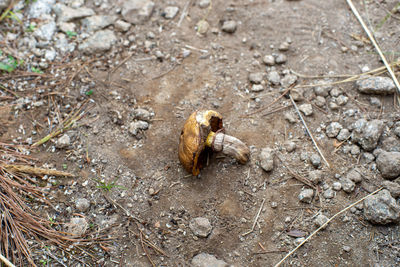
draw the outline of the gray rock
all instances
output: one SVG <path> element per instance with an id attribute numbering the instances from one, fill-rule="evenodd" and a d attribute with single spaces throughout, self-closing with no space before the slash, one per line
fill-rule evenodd
<path id="1" fill-rule="evenodd" d="M 117 20 L 114 24 L 114 26 L 118 31 L 125 32 L 129 30 L 131 26 L 131 24 L 130 23 L 123 20 Z"/>
<path id="2" fill-rule="evenodd" d="M 264 90 L 264 86 L 261 84 L 253 84 L 251 90 L 253 92 L 260 92 Z"/>
<path id="3" fill-rule="evenodd" d="M 292 141 L 286 141 L 284 145 L 287 152 L 291 153 L 292 152 L 296 149 L 296 143 Z"/>
<path id="4" fill-rule="evenodd" d="M 320 96 L 316 96 L 316 97 L 313 101 L 313 103 L 317 106 L 321 108 L 325 106 L 326 104 L 326 99 L 324 97 Z"/>
<path id="5" fill-rule="evenodd" d="M 379 120 L 373 120 L 368 122 L 364 119 L 358 119 L 353 125 L 352 140 L 360 144 L 363 149 L 367 151 L 372 151 L 377 145 L 379 139 L 382 133 L 384 126 L 383 121 Z"/>
<path id="6" fill-rule="evenodd" d="M 57 24 L 59 25 L 58 26 L 60 30 L 61 31 L 65 33 L 71 32 L 75 32 L 76 30 L 76 24 L 71 22 L 61 22 Z"/>
<path id="7" fill-rule="evenodd" d="M 255 72 L 257 73 L 250 73 L 248 77 L 250 82 L 254 84 L 259 84 L 263 81 L 264 73 L 260 72 Z"/>
<path id="8" fill-rule="evenodd" d="M 7 8 L 9 5 L 11 1 L 12 0 L 0 0 L 0 11 L 1 11 Z"/>
<path id="9" fill-rule="evenodd" d="M 305 114 L 303 115 L 310 116 L 313 114 L 313 109 L 311 104 L 306 103 L 304 104 L 303 104 L 299 106 L 299 110 Z"/>
<path id="10" fill-rule="evenodd" d="M 339 182 L 334 182 L 332 186 L 333 190 L 338 191 L 340 191 L 342 188 L 342 184 Z"/>
<path id="11" fill-rule="evenodd" d="M 354 191 L 355 187 L 355 183 L 351 180 L 347 178 L 343 178 L 342 180 L 341 178 L 341 184 L 343 189 L 346 193 L 350 193 Z"/>
<path id="12" fill-rule="evenodd" d="M 337 105 L 342 106 L 346 105 L 348 101 L 348 97 L 343 95 L 339 95 L 339 96 L 335 98 L 335 101 Z"/>
<path id="13" fill-rule="evenodd" d="M 321 163 L 321 159 L 319 155 L 315 153 L 313 153 L 310 157 L 310 163 L 316 168 L 320 167 Z"/>
<path id="14" fill-rule="evenodd" d="M 360 170 L 357 168 L 355 168 L 351 170 L 347 173 L 346 178 L 349 179 L 355 183 L 358 183 L 362 181 L 363 177 L 363 175 L 362 175 Z"/>
<path id="15" fill-rule="evenodd" d="M 290 44 L 287 42 L 283 42 L 279 45 L 278 50 L 281 51 L 288 51 L 290 47 Z"/>
<path id="16" fill-rule="evenodd" d="M 364 215 L 367 220 L 375 224 L 385 224 L 397 222 L 400 220 L 400 206 L 397 204 L 395 199 L 391 196 L 389 190 L 384 189 L 376 194 L 367 198 L 364 202 Z"/>
<path id="17" fill-rule="evenodd" d="M 337 140 L 342 141 L 343 141 L 347 140 L 350 136 L 351 134 L 349 130 L 345 128 L 343 130 L 342 128 L 337 136 L 336 135 Z"/>
<path id="18" fill-rule="evenodd" d="M 297 122 L 297 118 L 291 113 L 288 112 L 284 114 L 284 118 L 290 123 L 292 123 L 292 124 Z"/>
<path id="19" fill-rule="evenodd" d="M 370 100 L 370 104 L 377 107 L 381 107 L 382 105 L 381 100 L 376 97 L 371 97 Z"/>
<path id="20" fill-rule="evenodd" d="M 333 97 L 337 97 L 342 93 L 341 89 L 340 89 L 336 87 L 335 87 L 328 93 Z"/>
<path id="21" fill-rule="evenodd" d="M 349 246 L 344 246 L 342 247 L 343 251 L 348 252 L 352 251 L 351 250 L 351 247 Z"/>
<path id="22" fill-rule="evenodd" d="M 117 38 L 112 30 L 104 30 L 103 31 L 99 31 L 94 34 L 77 47 L 77 48 L 85 53 L 90 54 L 107 51 L 111 48 L 111 46 L 117 42 Z"/>
<path id="23" fill-rule="evenodd" d="M 399 198 L 400 196 L 400 184 L 398 182 L 394 182 L 385 180 L 382 184 L 385 189 L 389 190 L 390 194 L 395 198 Z"/>
<path id="24" fill-rule="evenodd" d="M 317 227 L 321 227 L 323 225 L 329 220 L 328 217 L 322 214 L 320 214 L 314 219 L 314 223 Z M 327 228 L 326 227 L 322 228 L 323 229 Z"/>
<path id="25" fill-rule="evenodd" d="M 75 204 L 76 208 L 81 212 L 86 212 L 90 207 L 90 201 L 88 199 L 84 198 L 78 198 L 80 199 L 76 199 Z"/>
<path id="26" fill-rule="evenodd" d="M 53 37 L 54 34 L 56 30 L 56 23 L 53 21 L 49 21 L 51 22 L 42 25 L 34 31 L 34 35 L 35 37 L 44 41 L 50 41 Z"/>
<path id="27" fill-rule="evenodd" d="M 113 15 L 95 15 L 82 19 L 81 23 L 85 30 L 89 32 L 93 32 L 104 28 L 108 26 L 113 24 L 117 19 L 117 16 Z"/>
<path id="28" fill-rule="evenodd" d="M 279 85 L 281 81 L 279 73 L 276 71 L 272 71 L 268 73 L 267 76 L 268 81 L 274 85 Z"/>
<path id="29" fill-rule="evenodd" d="M 236 31 L 237 27 L 237 22 L 233 20 L 226 20 L 228 21 L 224 21 L 222 27 L 222 31 L 229 33 L 234 33 Z"/>
<path id="30" fill-rule="evenodd" d="M 394 134 L 399 138 L 400 138 L 400 126 L 397 126 L 393 131 Z"/>
<path id="31" fill-rule="evenodd" d="M 296 75 L 290 74 L 288 74 L 284 76 L 285 77 L 281 79 L 281 85 L 286 88 L 287 87 L 291 86 L 292 84 L 296 83 L 296 82 L 298 78 Z"/>
<path id="32" fill-rule="evenodd" d="M 67 232 L 68 232 L 74 235 L 79 236 L 83 235 L 86 231 L 88 227 L 88 224 L 85 218 L 77 217 L 73 217 L 75 218 L 71 218 L 70 223 L 66 224 L 67 228 Z"/>
<path id="33" fill-rule="evenodd" d="M 335 194 L 334 190 L 331 189 L 333 188 L 327 188 L 329 189 L 325 190 L 323 194 L 324 198 L 329 199 L 330 199 L 334 198 Z"/>
<path id="34" fill-rule="evenodd" d="M 58 3 L 57 4 L 53 6 L 53 10 L 57 16 L 57 19 L 58 23 L 65 22 L 69 22 L 76 19 L 79 19 L 90 16 L 95 15 L 95 13 L 92 9 L 84 7 L 76 8 L 72 8 L 62 4 Z"/>
<path id="35" fill-rule="evenodd" d="M 121 13 L 125 20 L 131 23 L 136 24 L 142 24 L 150 18 L 154 9 L 155 5 L 153 1 L 145 0 L 127 0 L 123 2 L 122 11 Z"/>
<path id="36" fill-rule="evenodd" d="M 328 96 L 330 91 L 332 88 L 328 86 L 317 86 L 319 87 L 314 87 L 314 93 L 318 96 L 326 97 Z"/>
<path id="37" fill-rule="evenodd" d="M 286 63 L 287 59 L 286 55 L 282 54 L 278 54 L 276 58 L 275 59 L 275 63 L 279 64 L 283 64 Z"/>
<path id="38" fill-rule="evenodd" d="M 70 146 L 71 142 L 70 137 L 66 134 L 63 135 L 59 138 L 57 139 L 56 143 L 56 147 L 59 148 L 65 148 L 69 146 Z"/>
<path id="39" fill-rule="evenodd" d="M 362 93 L 369 94 L 377 94 L 381 95 L 392 94 L 395 92 L 395 87 L 394 83 L 392 79 L 388 77 L 384 77 L 376 76 L 377 77 L 372 77 L 362 80 L 360 80 L 356 81 L 356 86 L 358 90 Z"/>
<path id="40" fill-rule="evenodd" d="M 198 217 L 193 219 L 192 219 L 189 224 L 189 227 L 196 236 L 202 237 L 206 237 L 211 233 L 212 229 L 212 227 L 210 221 L 206 218 L 202 217 Z"/>
<path id="41" fill-rule="evenodd" d="M 129 133 L 135 136 L 137 135 L 140 130 L 144 130 L 148 129 L 149 125 L 147 122 L 143 121 L 137 121 L 130 123 L 129 128 Z"/>
<path id="42" fill-rule="evenodd" d="M 153 117 L 152 113 L 145 109 L 139 108 L 133 111 L 133 115 L 135 119 L 149 122 L 152 117 Z"/>
<path id="43" fill-rule="evenodd" d="M 164 13 L 163 14 L 164 18 L 168 19 L 172 19 L 176 16 L 179 11 L 179 7 L 175 6 L 168 6 L 164 9 Z"/>
<path id="44" fill-rule="evenodd" d="M 219 260 L 214 256 L 209 254 L 203 253 L 201 253 L 192 258 L 191 265 L 191 266 L 196 267 L 228 267 L 228 265 L 225 261 L 221 260 Z"/>
<path id="45" fill-rule="evenodd" d="M 383 178 L 387 179 L 392 180 L 400 176 L 400 152 L 389 152 L 383 151 L 377 156 L 376 163 L 378 168 L 381 173 Z"/>
<path id="46" fill-rule="evenodd" d="M 202 34 L 200 35 L 205 35 L 208 31 L 210 27 L 209 23 L 205 20 L 203 19 L 199 21 L 196 25 L 197 29 L 197 33 Z"/>
<path id="47" fill-rule="evenodd" d="M 44 56 L 47 61 L 53 61 L 56 57 L 57 54 L 56 51 L 51 49 L 52 50 L 46 50 L 45 52 L 45 56 Z"/>
<path id="48" fill-rule="evenodd" d="M 268 148 L 263 148 L 259 156 L 260 164 L 261 168 L 268 172 L 273 170 L 274 166 L 274 153 L 272 149 Z"/>
<path id="49" fill-rule="evenodd" d="M 333 138 L 337 136 L 338 136 L 339 132 L 343 129 L 343 127 L 340 123 L 336 122 L 331 122 L 326 128 L 326 135 L 329 137 Z"/>
<path id="50" fill-rule="evenodd" d="M 350 153 L 353 155 L 359 155 L 361 151 L 359 146 L 358 146 L 354 144 L 352 145 L 351 145 L 350 149 Z"/>
<path id="51" fill-rule="evenodd" d="M 50 14 L 52 7 L 55 3 L 55 0 L 38 0 L 34 1 L 31 1 L 33 2 L 29 5 L 28 12 L 28 18 L 41 18 L 43 15 Z M 0 6 L 0 9 L 1 11 L 1 7 Z"/>
<path id="52" fill-rule="evenodd" d="M 313 199 L 314 193 L 313 189 L 303 189 L 298 196 L 299 200 L 302 202 L 307 203 L 311 203 L 312 199 Z"/>
<path id="53" fill-rule="evenodd" d="M 322 181 L 323 177 L 323 172 L 320 170 L 313 170 L 309 172 L 308 178 L 313 184 L 317 184 Z"/>
<path id="54" fill-rule="evenodd" d="M 385 138 L 382 142 L 381 148 L 386 151 L 393 152 L 400 152 L 400 141 L 398 138 L 389 136 L 390 137 Z"/>
<path id="55" fill-rule="evenodd" d="M 291 88 L 290 95 L 292 96 L 293 100 L 297 102 L 303 100 L 304 98 L 303 93 L 304 95 L 304 89 L 302 88 L 293 88 L 292 90 Z"/>
<path id="56" fill-rule="evenodd" d="M 198 4 L 200 8 L 207 8 L 210 4 L 211 0 L 200 0 Z"/>
<path id="57" fill-rule="evenodd" d="M 371 153 L 367 152 L 364 152 L 361 156 L 361 163 L 368 163 L 366 164 L 373 162 L 375 160 L 375 156 Z"/>
<path id="58" fill-rule="evenodd" d="M 271 66 L 275 65 L 275 60 L 274 56 L 270 55 L 267 55 L 263 57 L 263 63 L 267 65 L 267 66 Z"/>

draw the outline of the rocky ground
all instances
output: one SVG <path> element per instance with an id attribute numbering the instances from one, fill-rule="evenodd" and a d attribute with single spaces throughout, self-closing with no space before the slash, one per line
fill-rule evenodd
<path id="1" fill-rule="evenodd" d="M 74 126 L 43 144 L 26 150 L 37 159 L 36 166 L 67 171 L 74 174 L 74 178 L 43 177 L 41 185 L 54 206 L 31 204 L 37 213 L 45 217 L 58 229 L 80 235 L 106 233 L 111 241 L 93 244 L 83 249 L 71 244 L 67 251 L 37 240 L 29 240 L 37 265 L 63 266 L 273 266 L 310 234 L 338 212 L 377 189 L 383 189 L 338 216 L 284 262 L 288 266 L 396 266 L 400 264 L 400 123 L 399 100 L 395 85 L 386 73 L 378 55 L 345 1 L 289 0 L 249 1 L 176 0 L 172 1 L 129 0 L 60 0 L 12 1 L 0 0 L 0 65 L 0 142 L 30 146 L 48 134 L 64 127 L 67 119 L 78 110 L 82 115 Z M 220 154 L 214 155 L 198 177 L 193 177 L 182 168 L 177 157 L 179 136 L 185 120 L 194 110 L 215 109 L 223 115 L 226 132 L 239 138 L 251 147 L 250 161 L 244 165 Z M 355 1 L 357 8 L 372 29 L 389 62 L 397 61 L 400 11 L 398 1 Z M 317 151 L 303 125 L 307 125 L 321 152 Z"/>

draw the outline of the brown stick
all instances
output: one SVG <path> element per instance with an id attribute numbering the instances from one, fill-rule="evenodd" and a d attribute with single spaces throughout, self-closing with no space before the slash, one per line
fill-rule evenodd
<path id="1" fill-rule="evenodd" d="M 43 176 L 45 175 L 62 177 L 72 177 L 76 176 L 72 174 L 67 172 L 60 171 L 49 169 L 34 167 L 33 167 L 26 165 L 11 165 L 5 164 L 0 166 L 10 172 L 15 172 L 19 173 L 32 174 L 38 176 Z"/>

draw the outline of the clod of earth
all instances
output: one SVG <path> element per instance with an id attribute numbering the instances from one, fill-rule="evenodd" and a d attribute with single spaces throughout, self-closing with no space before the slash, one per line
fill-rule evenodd
<path id="1" fill-rule="evenodd" d="M 185 123 L 180 136 L 179 149 L 179 160 L 186 170 L 196 176 L 200 173 L 200 169 L 203 168 L 207 160 L 209 153 L 213 151 L 219 152 L 221 151 L 225 154 L 233 157 L 243 164 L 244 164 L 248 161 L 250 152 L 249 148 L 241 141 L 235 137 L 224 134 L 223 129 L 222 117 L 218 112 L 211 110 L 202 110 L 192 113 Z"/>

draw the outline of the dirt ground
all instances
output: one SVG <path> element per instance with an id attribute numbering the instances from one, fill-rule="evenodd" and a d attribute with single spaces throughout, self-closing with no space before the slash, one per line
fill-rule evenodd
<path id="1" fill-rule="evenodd" d="M 178 24 L 187 1 L 157 1 L 151 18 L 143 24 L 132 26 L 127 33 L 118 33 L 118 42 L 108 52 L 84 55 L 78 50 L 56 59 L 42 75 L 29 79 L 15 76 L 18 72 L 0 74 L 1 85 L 32 101 L 44 100 L 44 105 L 14 109 L 16 99 L 1 100 L 0 142 L 19 142 L 25 145 L 29 137 L 35 142 L 50 132 L 48 120 L 53 127 L 79 104 L 90 98 L 93 106 L 80 122 L 80 126 L 66 132 L 72 142 L 65 148 L 56 148 L 56 138 L 32 151 L 32 155 L 38 159 L 37 165 L 63 169 L 76 175 L 73 179 L 57 179 L 48 195 L 58 210 L 42 207 L 37 210 L 64 224 L 79 215 L 86 219 L 96 231 L 112 226 L 109 236 L 115 238 L 106 247 L 92 246 L 86 253 L 76 251 L 79 261 L 66 255 L 66 266 L 152 266 L 143 250 L 139 232 L 165 252 L 165 257 L 146 245 L 147 252 L 156 266 L 189 266 L 193 257 L 200 253 L 209 253 L 233 266 L 274 266 L 300 241 L 289 235 L 290 231 L 297 230 L 307 236 L 316 229 L 314 219 L 319 214 L 331 216 L 379 187 L 382 179 L 378 171 L 360 160 L 362 152 L 355 155 L 342 151 L 349 139 L 338 148 L 338 142 L 324 134 L 325 127 L 334 120 L 347 126 L 357 118 L 397 121 L 400 117 L 393 95 L 378 96 L 382 106 L 370 105 L 371 95 L 359 94 L 353 82 L 333 85 L 349 98 L 347 104 L 332 110 L 327 103 L 320 108 L 313 106 L 313 115 L 303 117 L 331 167 L 322 160 L 323 182 L 315 186 L 320 194 L 310 203 L 300 202 L 298 196 L 301 190 L 309 187 L 293 177 L 287 167 L 305 178 L 315 168 L 305 157 L 317 153 L 289 99 L 284 96 L 271 105 L 287 87 L 273 85 L 265 78 L 263 92 L 252 92 L 248 73 L 263 72 L 265 76 L 274 69 L 283 77 L 291 71 L 298 76 L 297 85 L 338 81 L 343 78 L 323 78 L 327 76 L 359 74 L 366 65 L 371 71 L 383 65 L 346 2 L 337 0 L 327 1 L 310 0 L 294 1 L 213 1 L 210 8 L 200 8 L 195 0 L 187 8 L 187 16 Z M 361 205 L 357 208 L 340 215 L 284 262 L 282 266 L 397 266 L 400 262 L 400 247 L 391 241 L 399 240 L 399 224 L 376 226 L 364 219 Z M 251 149 L 250 161 L 243 165 L 219 154 L 213 156 L 199 177 L 192 177 L 182 168 L 177 155 L 180 132 L 186 119 L 194 110 L 215 109 L 223 115 L 226 132 L 244 141 Z M 399 22 L 397 13 L 385 21 L 375 34 L 389 61 L 397 60 L 400 35 Z M 363 169 L 364 178 L 351 193 L 337 191 L 332 199 L 323 198 L 324 185 L 330 185 L 355 166 Z M 398 1 L 354 1 L 357 8 L 375 29 Z M 132 110 L 143 108 L 155 113 L 147 129 L 134 136 L 128 132 L 133 119 Z M 196 217 L 208 218 L 213 228 L 207 238 L 195 236 L 188 224 Z M 268 173 L 260 167 L 259 153 L 264 146 L 275 150 L 274 169 Z M 263 56 L 282 53 L 288 58 L 285 63 L 269 67 L 263 63 Z M 160 15 L 167 5 L 179 6 L 179 12 L 175 18 L 167 20 Z M 314 103 L 314 88 L 304 88 L 303 99 L 296 103 Z M 211 27 L 204 36 L 196 32 L 196 23 L 205 18 Z M 237 29 L 233 34 L 220 30 L 225 20 L 237 21 Z M 90 208 L 82 213 L 77 209 L 75 203 L 80 197 L 90 201 Z M 108 190 L 100 189 L 98 180 L 119 185 Z M 95 9 L 97 14 L 108 14 L 89 0 L 83 5 Z M 124 46 L 122 41 L 133 35 L 136 48 Z M 285 144 L 292 140 L 296 145 L 294 152 L 288 152 Z M 288 51 L 278 51 L 284 41 L 290 43 Z M 356 116 L 349 118 L 344 115 L 347 110 L 356 110 Z M 166 56 L 161 60 L 150 57 L 160 51 Z M 36 246 L 34 252 L 38 259 L 42 257 L 41 248 Z M 287 122 L 286 113 L 297 119 L 294 123 Z M 50 259 L 48 266 L 61 266 L 56 260 Z M 145 48 L 145 41 L 155 42 L 150 49 Z M 261 206 L 253 232 L 245 235 L 252 227 Z M 137 221 L 127 217 L 124 210 L 136 217 Z M 3 30 L 18 29 L 3 25 Z M 119 7 L 111 4 L 112 13 Z M 19 47 L 8 44 L 15 51 Z M 90 89 L 94 94 L 85 94 Z"/>

